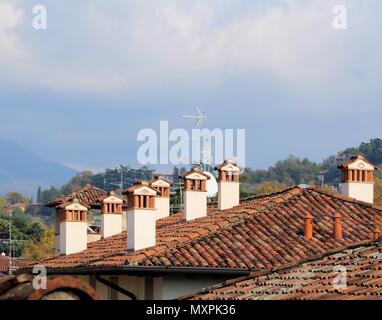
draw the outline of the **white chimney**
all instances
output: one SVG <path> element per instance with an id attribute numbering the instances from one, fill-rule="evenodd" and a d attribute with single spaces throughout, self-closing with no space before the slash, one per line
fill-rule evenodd
<path id="1" fill-rule="evenodd" d="M 150 182 L 150 186 L 157 191 L 158 195 L 156 199 L 156 218 L 157 220 L 168 217 L 170 214 L 170 193 L 171 183 L 166 180 L 162 178 L 156 178 L 155 180 L 151 181 Z"/>
<path id="2" fill-rule="evenodd" d="M 114 192 L 111 192 L 110 195 L 103 199 L 101 205 L 101 234 L 102 238 L 106 238 L 118 234 L 122 233 L 122 227 L 123 227 L 122 223 L 123 199 L 119 198 Z"/>
<path id="3" fill-rule="evenodd" d="M 342 195 L 361 201 L 372 204 L 374 203 L 374 171 L 377 170 L 377 167 L 365 159 L 362 155 L 358 155 L 353 157 L 348 161 L 339 165 L 338 169 L 339 168 L 342 172 L 340 187 Z"/>
<path id="4" fill-rule="evenodd" d="M 199 168 L 195 168 L 190 171 L 181 175 L 181 177 L 184 181 L 184 212 L 186 220 L 188 221 L 207 216 L 207 182 L 210 178 L 210 176 L 206 175 Z"/>
<path id="5" fill-rule="evenodd" d="M 59 253 L 67 255 L 83 251 L 87 249 L 87 215 L 88 209 L 84 206 L 81 205 L 77 199 L 73 199 L 73 203 L 59 207 L 57 209 L 57 219 L 59 226 Z"/>
<path id="6" fill-rule="evenodd" d="M 155 246 L 156 244 L 156 203 L 157 191 L 151 187 L 150 187 L 148 182 L 142 181 L 131 188 L 127 190 L 128 201 L 127 222 L 127 241 L 128 249 L 136 251 Z"/>
<path id="7" fill-rule="evenodd" d="M 223 164 L 217 166 L 214 170 L 218 170 L 219 175 L 218 190 L 218 210 L 223 210 L 230 209 L 234 207 L 239 205 L 240 199 L 240 168 L 234 162 L 230 160 L 226 160 Z"/>

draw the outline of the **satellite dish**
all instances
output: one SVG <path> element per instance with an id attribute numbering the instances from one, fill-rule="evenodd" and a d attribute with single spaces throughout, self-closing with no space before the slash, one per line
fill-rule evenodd
<path id="1" fill-rule="evenodd" d="M 209 198 L 215 197 L 218 192 L 218 184 L 216 178 L 209 172 L 205 171 L 204 174 L 209 176 L 210 178 L 211 179 L 207 180 L 207 194 Z"/>

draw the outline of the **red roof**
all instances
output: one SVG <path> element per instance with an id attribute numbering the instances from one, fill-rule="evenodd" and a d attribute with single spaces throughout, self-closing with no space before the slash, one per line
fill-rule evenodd
<path id="1" fill-rule="evenodd" d="M 378 244 L 364 244 L 351 249 L 342 250 L 323 257 L 319 257 L 309 262 L 302 263 L 296 266 L 279 270 L 228 281 L 222 284 L 206 289 L 199 293 L 183 298 L 193 300 L 238 300 L 350 300 L 363 299 L 382 300 L 382 251 Z M 346 282 L 340 282 L 340 274 Z"/>
<path id="2" fill-rule="evenodd" d="M 9 267 L 9 257 L 7 256 L 0 256 L 0 273 L 8 273 Z M 27 263 L 23 261 L 12 258 L 12 267 L 21 268 L 23 268 L 27 266 Z"/>
<path id="3" fill-rule="evenodd" d="M 126 232 L 88 244 L 88 249 L 82 252 L 66 256 L 60 256 L 44 261 L 44 265 L 52 271 L 58 272 L 63 269 L 69 269 L 73 272 L 78 269 L 89 271 L 94 268 L 120 268 L 126 271 L 129 267 L 188 268 L 207 268 L 212 272 L 219 269 L 252 271 L 278 268 L 314 256 L 321 255 L 330 250 L 373 239 L 373 231 L 376 226 L 382 231 L 382 212 L 380 208 L 338 195 L 332 195 L 313 187 L 305 188 L 294 187 L 270 196 L 245 200 L 237 207 L 222 212 L 211 209 L 207 217 L 187 222 L 183 218 L 182 213 L 157 221 L 157 238 L 155 247 L 135 252 L 127 251 Z M 314 216 L 314 232 L 312 240 L 306 240 L 303 235 L 304 223 L 307 212 Z M 333 218 L 336 212 L 341 214 L 343 227 L 343 240 L 335 240 L 333 236 Z"/>
<path id="4" fill-rule="evenodd" d="M 60 206 L 66 206 L 64 205 L 72 203 L 74 199 L 78 199 L 79 203 L 84 206 L 90 207 L 96 204 L 100 198 L 107 196 L 108 194 L 107 192 L 94 186 L 87 184 L 82 188 L 70 194 L 58 197 L 46 203 L 45 206 L 53 208 Z"/>
<path id="5" fill-rule="evenodd" d="M 369 161 L 362 155 L 360 154 L 361 155 L 357 155 L 350 158 L 351 159 L 347 161 L 340 164 L 339 163 L 338 169 L 346 169 L 352 164 L 358 160 L 361 160 L 367 163 L 372 166 L 377 170 L 378 168 L 377 166 L 373 164 Z"/>

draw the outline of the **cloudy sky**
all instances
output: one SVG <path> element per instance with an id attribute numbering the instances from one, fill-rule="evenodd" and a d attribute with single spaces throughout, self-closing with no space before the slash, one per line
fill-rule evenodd
<path id="1" fill-rule="evenodd" d="M 247 165 L 258 168 L 267 167 L 291 154 L 318 161 L 347 146 L 354 146 L 373 137 L 381 137 L 380 120 L 382 116 L 381 96 L 382 52 L 382 2 L 378 0 L 193 0 L 135 0 L 0 0 L 0 107 L 1 113 L 0 138 L 12 140 L 49 159 L 68 164 L 79 169 L 98 169 L 124 163 L 136 164 L 137 134 L 141 128 L 159 129 L 159 120 L 168 120 L 171 127 L 192 128 L 192 121 L 181 118 L 184 113 L 192 113 L 196 105 L 208 113 L 208 128 L 247 129 Z M 346 5 L 348 16 L 348 30 L 334 30 L 333 25 L 333 6 Z M 48 30 L 35 30 L 32 25 L 34 5 L 47 6 Z"/>

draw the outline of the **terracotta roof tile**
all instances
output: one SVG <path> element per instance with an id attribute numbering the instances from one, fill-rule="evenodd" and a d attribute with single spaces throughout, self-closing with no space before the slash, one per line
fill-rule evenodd
<path id="1" fill-rule="evenodd" d="M 88 250 L 67 256 L 60 256 L 44 261 L 44 265 L 52 270 L 63 268 L 122 267 L 132 265 L 167 267 L 201 267 L 242 269 L 254 271 L 277 268 L 354 243 L 373 239 L 373 230 L 377 227 L 382 230 L 382 212 L 370 205 L 344 200 L 339 196 L 328 194 L 316 188 L 294 188 L 261 198 L 249 198 L 241 202 L 240 206 L 221 212 L 210 209 L 207 217 L 188 222 L 184 221 L 182 213 L 157 221 L 157 246 L 137 252 L 127 251 L 126 240 L 127 236 L 126 232 L 112 237 L 88 244 Z M 343 224 L 343 240 L 337 241 L 333 239 L 333 217 L 336 212 L 341 213 Z M 303 235 L 305 213 L 310 213 L 314 218 L 314 228 L 313 240 L 307 241 Z"/>
<path id="2" fill-rule="evenodd" d="M 73 202 L 74 199 L 78 199 L 79 203 L 85 206 L 90 207 L 98 202 L 100 198 L 103 198 L 109 194 L 105 191 L 95 187 L 89 184 L 87 184 L 82 188 L 70 194 L 58 197 L 46 203 L 45 202 L 45 206 L 53 208 L 64 204 Z"/>
<path id="3" fill-rule="evenodd" d="M 256 275 L 229 281 L 223 284 L 215 286 L 209 289 L 204 289 L 201 293 L 183 298 L 185 299 L 204 300 L 223 300 L 234 299 L 245 300 L 249 299 L 255 300 L 339 300 L 370 299 L 377 299 L 382 300 L 382 252 L 378 245 L 363 245 L 324 257 L 319 257 L 315 260 L 307 263 L 302 263 L 290 268 L 281 269 L 261 276 Z M 335 279 L 339 273 L 333 268 L 337 266 L 346 267 L 346 287 L 340 288 L 333 285 Z"/>
<path id="4" fill-rule="evenodd" d="M 0 273 L 8 273 L 9 267 L 9 257 L 5 256 L 0 256 Z M 27 263 L 24 261 L 12 258 L 12 266 L 16 268 L 23 268 L 27 266 Z"/>

